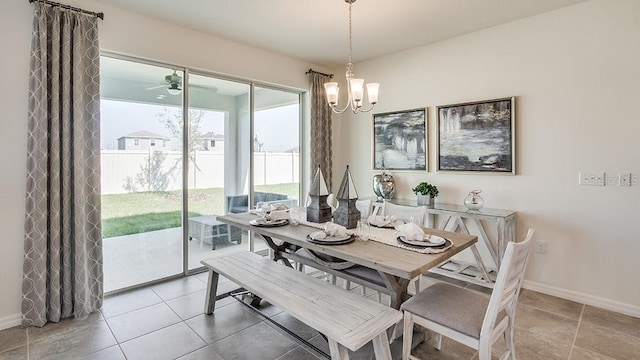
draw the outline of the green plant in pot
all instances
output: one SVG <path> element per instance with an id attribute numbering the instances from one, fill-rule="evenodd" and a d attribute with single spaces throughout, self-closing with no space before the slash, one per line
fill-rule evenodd
<path id="1" fill-rule="evenodd" d="M 433 205 L 433 199 L 439 195 L 439 191 L 436 186 L 427 182 L 421 182 L 414 188 L 411 189 L 417 195 L 417 201 L 418 205 Z"/>

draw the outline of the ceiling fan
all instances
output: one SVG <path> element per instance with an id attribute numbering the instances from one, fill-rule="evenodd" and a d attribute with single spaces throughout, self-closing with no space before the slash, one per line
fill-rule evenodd
<path id="1" fill-rule="evenodd" d="M 175 69 L 172 74 L 165 76 L 165 82 L 161 84 L 149 87 L 144 90 L 152 90 L 160 88 L 166 87 L 169 94 L 174 95 L 179 95 L 182 90 L 181 85 L 182 87 L 182 77 L 177 74 Z"/>
<path id="2" fill-rule="evenodd" d="M 182 90 L 182 77 L 178 75 L 175 69 L 172 74 L 166 75 L 162 84 L 157 85 L 146 88 L 145 90 L 152 90 L 160 88 L 166 88 L 169 94 L 174 95 L 179 95 Z M 218 90 L 216 86 L 208 86 L 192 84 L 189 84 L 189 89 L 202 89 L 214 93 Z"/>

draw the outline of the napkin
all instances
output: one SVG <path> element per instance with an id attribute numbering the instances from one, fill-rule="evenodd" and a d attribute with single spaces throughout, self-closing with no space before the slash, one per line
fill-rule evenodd
<path id="1" fill-rule="evenodd" d="M 371 215 L 367 220 L 369 224 L 374 226 L 381 227 L 392 227 L 397 226 L 403 224 L 402 220 L 397 219 L 394 215 L 388 216 Z"/>
<path id="2" fill-rule="evenodd" d="M 316 240 L 320 240 L 325 239 L 328 237 L 340 237 L 348 235 L 346 227 L 333 223 L 328 222 L 324 224 L 324 229 L 314 232 L 309 235 L 312 239 Z"/>
<path id="3" fill-rule="evenodd" d="M 412 222 L 401 225 L 395 227 L 396 231 L 395 235 L 404 237 L 406 240 L 421 241 L 425 241 L 424 232 L 421 227 Z"/>
<path id="4" fill-rule="evenodd" d="M 275 211 L 271 211 L 268 217 L 271 221 L 275 221 L 285 219 L 290 219 L 290 216 L 288 210 L 273 210 Z"/>
<path id="5" fill-rule="evenodd" d="M 268 204 L 267 207 L 267 211 L 282 211 L 287 210 L 290 208 L 286 205 L 281 203 L 274 203 L 272 204 Z"/>

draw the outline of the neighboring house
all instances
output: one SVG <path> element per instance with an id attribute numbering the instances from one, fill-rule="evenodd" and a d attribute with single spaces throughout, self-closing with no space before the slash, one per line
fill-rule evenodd
<path id="1" fill-rule="evenodd" d="M 212 132 L 208 132 L 202 135 L 202 141 L 201 150 L 210 151 L 224 151 L 224 135 Z"/>
<path id="2" fill-rule="evenodd" d="M 165 136 L 142 130 L 121 137 L 117 139 L 118 145 L 118 150 L 146 150 L 150 149 L 165 150 L 169 150 L 170 146 L 170 138 Z"/>

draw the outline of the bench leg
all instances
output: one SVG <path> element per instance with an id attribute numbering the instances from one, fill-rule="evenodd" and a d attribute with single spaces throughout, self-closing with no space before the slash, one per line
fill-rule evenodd
<path id="1" fill-rule="evenodd" d="M 373 344 L 375 356 L 376 360 L 392 360 L 390 349 L 389 342 L 386 331 L 383 331 L 377 336 L 372 340 Z"/>
<path id="2" fill-rule="evenodd" d="M 204 313 L 208 315 L 212 314 L 215 308 L 215 305 L 217 289 L 218 284 L 219 274 L 209 269 L 209 273 L 207 289 L 205 300 L 205 304 Z"/>
<path id="3" fill-rule="evenodd" d="M 331 359 L 334 360 L 349 360 L 349 354 L 348 349 L 343 346 L 332 339 L 328 339 L 329 348 L 330 348 Z M 387 359 L 391 360 L 391 356 Z"/>

